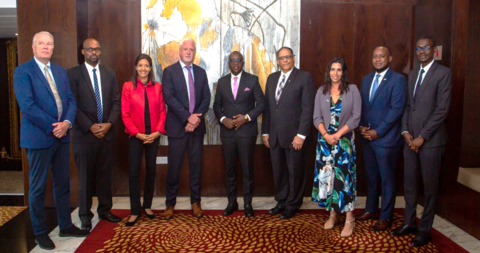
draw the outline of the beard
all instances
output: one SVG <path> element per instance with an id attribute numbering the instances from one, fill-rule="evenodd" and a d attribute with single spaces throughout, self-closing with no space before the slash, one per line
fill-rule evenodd
<path id="1" fill-rule="evenodd" d="M 377 73 L 381 73 L 387 69 L 388 67 L 389 69 L 389 65 L 386 65 L 385 67 L 378 69 L 374 67 L 374 69 L 375 69 Z"/>

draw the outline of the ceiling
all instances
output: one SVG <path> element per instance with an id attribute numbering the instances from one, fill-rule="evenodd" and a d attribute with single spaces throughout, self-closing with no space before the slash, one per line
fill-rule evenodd
<path id="1" fill-rule="evenodd" d="M 16 37 L 17 29 L 17 21 L 16 4 L 16 0 L 0 0 L 0 38 L 12 38 Z"/>

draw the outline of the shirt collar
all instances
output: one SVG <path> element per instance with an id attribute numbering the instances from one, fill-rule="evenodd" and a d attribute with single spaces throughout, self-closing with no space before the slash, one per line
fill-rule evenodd
<path id="1" fill-rule="evenodd" d="M 180 66 L 181 64 L 182 69 L 186 67 L 184 66 L 188 66 L 182 62 L 184 61 L 179 60 Z M 193 64 L 194 63 L 190 64 L 191 68 L 192 71 L 193 69 Z"/>
<path id="2" fill-rule="evenodd" d="M 34 58 L 37 64 L 43 72 L 46 65 L 50 67 L 48 68 L 52 67 L 50 65 L 50 61 L 46 64 L 44 64 L 41 62 L 35 57 Z"/>
<path id="3" fill-rule="evenodd" d="M 379 74 L 382 78 L 384 76 L 389 69 L 389 66 L 387 69 L 380 73 L 376 72 L 375 71 L 375 76 L 377 76 Z"/>
<path id="4" fill-rule="evenodd" d="M 90 72 L 94 69 L 98 70 L 99 68 L 99 67 L 98 63 L 96 67 L 94 67 L 92 66 L 86 62 L 85 61 L 85 65 L 88 71 L 89 72 Z"/>
<path id="5" fill-rule="evenodd" d="M 236 78 L 240 79 L 243 72 L 243 70 L 237 75 L 232 74 L 234 73 L 231 74 L 233 80 L 234 77 L 238 77 Z"/>
<path id="6" fill-rule="evenodd" d="M 425 75 L 426 74 L 433 64 L 434 62 L 434 60 L 432 60 L 428 65 L 423 68 L 421 64 L 420 66 L 420 70 L 419 71 L 423 70 L 422 69 L 425 71 Z"/>
<path id="7" fill-rule="evenodd" d="M 287 79 L 291 73 L 292 72 L 294 68 L 292 68 L 289 72 L 285 73 L 283 71 L 279 71 L 281 72 L 281 76 L 285 75 Z"/>

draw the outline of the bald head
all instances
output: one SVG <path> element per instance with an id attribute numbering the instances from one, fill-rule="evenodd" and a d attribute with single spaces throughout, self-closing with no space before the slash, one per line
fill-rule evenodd
<path id="1" fill-rule="evenodd" d="M 233 51 L 229 56 L 229 67 L 232 74 L 236 76 L 241 73 L 243 69 L 244 63 L 243 55 L 239 52 L 237 51 Z"/>
<path id="2" fill-rule="evenodd" d="M 372 61 L 373 66 L 377 73 L 381 73 L 387 69 L 389 67 L 392 60 L 391 52 L 389 48 L 385 46 L 380 46 L 376 48 L 375 48 L 373 52 Z"/>
<path id="3" fill-rule="evenodd" d="M 85 58 L 85 62 L 93 67 L 96 67 L 100 59 L 101 54 L 101 50 L 99 42 L 95 39 L 91 38 L 87 38 L 83 43 L 83 47 L 82 52 Z"/>

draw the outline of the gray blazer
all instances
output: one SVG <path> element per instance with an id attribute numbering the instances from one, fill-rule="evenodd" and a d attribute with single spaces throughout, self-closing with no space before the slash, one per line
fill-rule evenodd
<path id="1" fill-rule="evenodd" d="M 360 121 L 361 111 L 361 97 L 358 89 L 355 84 L 349 84 L 349 91 L 342 96 L 342 106 L 341 113 L 339 121 L 339 128 L 340 130 L 344 125 L 348 125 L 349 131 L 351 131 L 358 127 Z M 327 91 L 325 95 L 323 92 L 324 86 L 321 86 L 317 91 L 315 99 L 314 111 L 313 120 L 314 124 L 317 129 L 320 123 L 324 123 L 326 131 L 329 127 L 331 118 L 330 111 L 330 91 Z"/>

